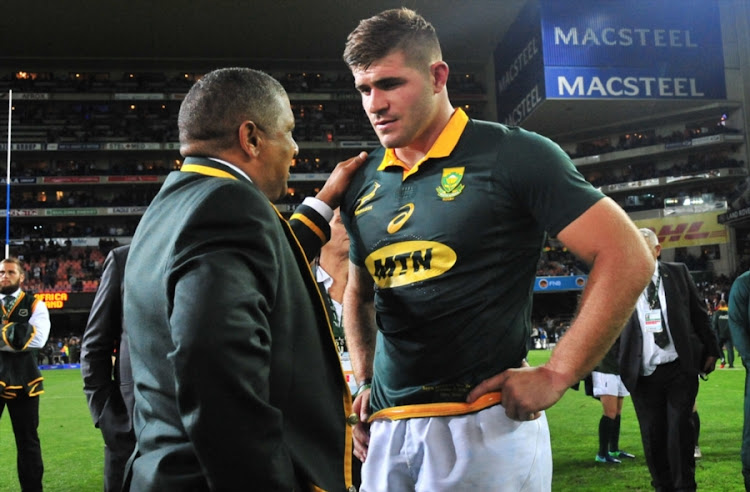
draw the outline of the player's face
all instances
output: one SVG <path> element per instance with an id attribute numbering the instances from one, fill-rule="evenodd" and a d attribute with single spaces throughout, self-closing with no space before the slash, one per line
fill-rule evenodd
<path id="1" fill-rule="evenodd" d="M 291 164 L 299 149 L 292 135 L 295 123 L 288 97 L 280 94 L 277 101 L 278 109 L 278 118 L 274 127 L 266 128 L 259 128 L 264 144 L 261 149 L 259 158 L 263 164 L 261 175 L 253 177 L 253 180 L 270 201 L 275 201 L 286 195 Z"/>
<path id="2" fill-rule="evenodd" d="M 13 263 L 5 263 L 0 263 L 0 293 L 5 294 L 10 294 L 16 291 L 19 287 L 24 278 L 23 272 L 19 269 L 17 265 Z"/>
<path id="3" fill-rule="evenodd" d="M 372 63 L 368 68 L 353 68 L 355 86 L 361 95 L 363 107 L 382 145 L 388 148 L 402 148 L 416 145 L 429 138 L 428 132 L 437 112 L 437 101 L 434 80 L 430 67 L 418 68 L 407 64 L 407 59 L 402 51 L 396 51 Z"/>

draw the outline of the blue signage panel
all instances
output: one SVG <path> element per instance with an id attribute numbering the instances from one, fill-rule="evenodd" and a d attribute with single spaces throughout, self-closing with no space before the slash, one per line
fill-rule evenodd
<path id="1" fill-rule="evenodd" d="M 579 275 L 577 276 L 554 276 L 536 277 L 533 291 L 536 293 L 569 291 L 574 290 L 581 290 L 585 287 L 587 280 L 587 275 Z"/>
<path id="2" fill-rule="evenodd" d="M 700 72 L 685 70 L 678 67 L 664 67 L 660 70 L 650 68 L 606 67 L 546 67 L 545 78 L 548 98 L 576 98 L 659 99 L 724 99 L 726 95 L 723 79 L 720 86 L 704 77 L 698 76 Z"/>
<path id="3" fill-rule="evenodd" d="M 580 0 L 574 4 L 552 0 L 541 0 L 542 52 L 545 65 L 546 98 L 597 98 L 726 99 L 723 52 L 718 6 L 716 2 L 703 0 L 628 0 Z"/>
<path id="4" fill-rule="evenodd" d="M 536 1 L 529 1 L 512 25 L 503 40 L 494 51 L 495 85 L 499 121 L 509 125 L 517 125 L 522 121 L 542 102 L 544 94 L 544 73 L 539 5 Z"/>

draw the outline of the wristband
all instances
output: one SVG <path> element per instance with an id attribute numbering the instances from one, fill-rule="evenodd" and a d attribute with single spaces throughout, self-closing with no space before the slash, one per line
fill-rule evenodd
<path id="1" fill-rule="evenodd" d="M 371 388 L 372 383 L 372 379 L 370 378 L 364 378 L 358 385 L 357 389 L 352 397 L 355 398 L 357 397 L 364 391 Z"/>

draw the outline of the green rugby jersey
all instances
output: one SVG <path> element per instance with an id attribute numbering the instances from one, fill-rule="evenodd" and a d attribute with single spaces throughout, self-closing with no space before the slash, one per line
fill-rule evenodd
<path id="1" fill-rule="evenodd" d="M 530 327 L 533 283 L 546 232 L 552 237 L 604 196 L 585 181 L 559 146 L 537 134 L 491 122 L 471 120 L 459 108 L 425 158 L 408 172 L 396 162 L 393 151 L 380 148 L 373 152 L 356 175 L 341 204 L 341 215 L 351 238 L 350 257 L 355 264 L 366 267 L 374 279 L 378 333 L 371 400 L 372 411 L 394 406 L 435 402 L 464 401 L 470 389 L 484 379 L 519 364 L 525 356 Z"/>

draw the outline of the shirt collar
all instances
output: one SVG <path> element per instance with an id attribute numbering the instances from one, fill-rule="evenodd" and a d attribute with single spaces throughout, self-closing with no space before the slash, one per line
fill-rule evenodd
<path id="1" fill-rule="evenodd" d="M 20 294 L 21 290 L 20 287 L 19 289 L 12 293 L 8 294 L 2 294 L 2 299 L 3 299 L 7 296 L 13 296 L 14 298 L 18 298 Z"/>
<path id="2" fill-rule="evenodd" d="M 380 171 L 393 166 L 397 166 L 404 169 L 404 179 L 408 176 L 417 172 L 421 164 L 431 158 L 440 158 L 449 156 L 452 152 L 457 144 L 469 120 L 468 116 L 461 108 L 457 108 L 431 148 L 423 158 L 421 159 L 410 169 L 396 156 L 395 149 L 387 148 L 382 161 L 377 170 Z"/>
<path id="3" fill-rule="evenodd" d="M 659 261 L 655 262 L 654 271 L 652 275 L 652 281 L 656 281 L 656 280 L 659 276 L 659 264 L 658 262 Z"/>
<path id="4" fill-rule="evenodd" d="M 212 157 L 209 157 L 208 159 L 228 167 L 232 169 L 243 176 L 249 181 L 252 182 L 251 178 L 242 170 L 238 167 L 224 160 Z"/>
<path id="5" fill-rule="evenodd" d="M 224 160 L 212 157 L 199 157 L 189 156 L 185 158 L 181 170 L 184 172 L 196 172 L 204 175 L 237 179 L 243 178 L 252 183 L 250 176 L 237 166 Z"/>

